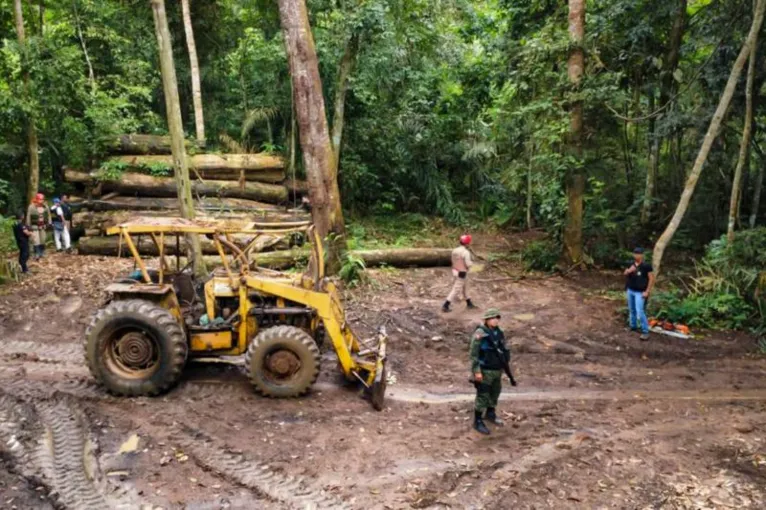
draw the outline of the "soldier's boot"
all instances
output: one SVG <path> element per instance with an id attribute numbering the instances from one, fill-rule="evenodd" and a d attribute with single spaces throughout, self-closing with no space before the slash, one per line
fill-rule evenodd
<path id="1" fill-rule="evenodd" d="M 449 301 L 445 301 L 442 307 L 442 311 L 446 313 L 446 312 L 450 312 L 450 303 Z"/>
<path id="2" fill-rule="evenodd" d="M 473 304 L 471 299 L 466 299 L 467 307 L 469 309 L 476 309 L 477 307 L 477 306 Z"/>
<path id="3" fill-rule="evenodd" d="M 490 434 L 490 430 L 487 427 L 482 418 L 480 411 L 475 411 L 475 416 L 474 429 L 478 431 L 479 433 L 487 435 Z"/>
<path id="4" fill-rule="evenodd" d="M 497 417 L 495 408 L 488 408 L 486 414 L 486 419 L 491 423 L 498 426 L 503 426 L 504 422 L 500 419 Z"/>

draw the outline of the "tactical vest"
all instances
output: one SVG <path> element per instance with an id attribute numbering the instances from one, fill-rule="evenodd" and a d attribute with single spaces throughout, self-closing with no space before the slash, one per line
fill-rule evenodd
<path id="1" fill-rule="evenodd" d="M 502 370 L 507 362 L 510 360 L 510 352 L 505 348 L 503 331 L 497 327 L 494 331 L 484 325 L 478 328 L 483 331 L 484 335 L 480 340 L 479 353 L 479 363 L 481 368 L 489 370 Z"/>
<path id="2" fill-rule="evenodd" d="M 45 207 L 40 208 L 36 206 L 29 207 L 29 222 L 30 226 L 34 227 L 43 226 L 49 223 L 49 219 L 50 217 L 48 209 Z M 42 212 L 39 210 L 42 209 Z"/>

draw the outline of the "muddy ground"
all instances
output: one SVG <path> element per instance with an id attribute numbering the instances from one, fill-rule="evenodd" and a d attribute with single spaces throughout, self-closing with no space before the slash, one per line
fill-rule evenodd
<path id="1" fill-rule="evenodd" d="M 619 311 L 621 278 L 616 274 L 516 279 L 514 268 L 493 266 L 473 276 L 470 294 L 481 307 L 499 307 L 507 337 L 511 339 L 517 388 L 505 387 L 500 411 L 507 424 L 486 437 L 471 431 L 472 389 L 467 382 L 467 339 L 481 314 L 460 307 L 446 316 L 438 310 L 451 282 L 445 269 L 384 270 L 372 272 L 370 282 L 346 293 L 347 314 L 362 337 L 384 324 L 390 334 L 389 365 L 391 372 L 386 409 L 376 413 L 355 388 L 341 386 L 332 350 L 324 353 L 323 374 L 311 395 L 297 400 L 268 400 L 255 395 L 236 364 L 192 363 L 178 388 L 160 398 L 113 399 L 92 383 L 83 361 L 82 336 L 90 316 L 104 298 L 102 285 L 133 267 L 127 260 L 54 254 L 33 268 L 35 273 L 21 283 L 0 287 L 0 508 L 150 508 L 179 509 L 334 508 L 763 508 L 766 504 L 766 359 L 757 355 L 753 338 L 742 334 L 706 333 L 690 341 L 655 335 L 646 343 L 626 331 Z"/>

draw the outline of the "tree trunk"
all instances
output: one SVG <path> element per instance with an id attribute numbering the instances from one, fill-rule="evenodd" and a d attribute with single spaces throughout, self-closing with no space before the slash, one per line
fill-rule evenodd
<path id="1" fill-rule="evenodd" d="M 78 37 L 81 45 L 88 69 L 89 81 L 91 88 L 91 92 L 94 93 L 96 89 L 96 84 L 94 71 L 87 48 L 81 26 L 81 22 L 77 7 L 77 2 L 80 0 L 73 0 L 73 9 Z"/>
<path id="2" fill-rule="evenodd" d="M 111 153 L 133 155 L 148 155 L 171 154 L 171 141 L 169 136 L 155 135 L 131 134 L 123 134 L 114 139 L 105 141 Z M 185 140 L 185 146 L 188 148 L 192 146 L 191 142 Z"/>
<path id="3" fill-rule="evenodd" d="M 126 195 L 135 195 L 149 197 L 172 197 L 177 196 L 177 182 L 173 178 L 157 177 L 134 173 L 125 173 L 121 175 L 119 180 L 107 180 L 99 181 L 96 175 L 89 173 L 65 168 L 65 180 L 70 183 L 92 185 L 101 184 L 103 192 L 116 192 Z M 195 196 L 229 198 L 240 198 L 281 204 L 286 202 L 288 198 L 286 186 L 254 182 L 246 182 L 243 187 L 235 181 L 195 181 L 190 184 Z M 189 193 L 189 203 L 191 203 L 191 193 Z"/>
<path id="4" fill-rule="evenodd" d="M 27 203 L 31 203 L 39 187 L 39 154 L 38 139 L 34 114 L 29 114 L 27 121 L 27 145 L 29 157 L 29 174 L 27 194 Z M 14 12 L 16 29 L 18 41 L 21 52 L 21 61 L 24 70 L 22 76 L 24 84 L 24 92 L 28 99 L 31 100 L 28 54 L 26 46 L 22 4 L 21 0 L 14 0 Z"/>
<path id="5" fill-rule="evenodd" d="M 285 179 L 284 162 L 281 157 L 262 153 L 260 154 L 198 154 L 187 158 L 189 168 L 193 170 L 203 179 L 222 180 L 237 180 L 240 176 L 240 171 L 244 171 L 245 180 L 272 183 L 279 183 Z M 127 171 L 142 172 L 152 168 L 173 168 L 173 160 L 171 156 L 159 155 L 134 155 L 132 156 L 117 156 L 106 159 L 106 163 L 117 163 Z"/>
<path id="6" fill-rule="evenodd" d="M 305 0 L 279 0 L 279 11 L 293 88 L 293 97 L 298 125 L 304 164 L 308 179 L 312 214 L 318 233 L 327 244 L 327 274 L 333 274 L 339 269 L 346 247 L 345 231 L 338 184 L 335 172 L 335 161 L 330 138 L 316 52 L 308 18 Z"/>
<path id="7" fill-rule="evenodd" d="M 332 141 L 335 164 L 334 172 L 337 174 L 340 162 L 340 154 L 344 121 L 345 102 L 348 89 L 348 81 L 355 65 L 359 47 L 359 37 L 358 33 L 354 32 L 349 39 L 339 66 L 334 102 L 334 112 L 332 128 Z"/>
<path id="8" fill-rule="evenodd" d="M 739 215 L 739 210 L 741 194 L 741 187 L 743 172 L 746 164 L 749 160 L 750 145 L 753 122 L 753 95 L 757 50 L 757 40 L 758 34 L 756 33 L 749 58 L 749 62 L 746 86 L 746 109 L 742 136 L 739 154 L 732 185 L 727 233 L 727 242 L 730 244 L 734 242 L 735 232 L 735 228 Z"/>
<path id="9" fill-rule="evenodd" d="M 660 146 L 660 138 L 657 132 L 657 119 L 650 119 L 650 153 L 645 185 L 645 189 L 640 217 L 640 224 L 646 226 L 650 222 L 652 203 L 654 199 L 654 192 L 658 170 Z M 653 111 L 655 103 L 653 93 L 650 94 L 650 111 Z"/>
<path id="10" fill-rule="evenodd" d="M 533 179 L 532 166 L 531 161 L 527 171 L 527 185 L 526 208 L 526 219 L 527 229 L 530 230 L 534 228 L 534 224 L 532 212 L 533 200 Z"/>
<path id="11" fill-rule="evenodd" d="M 183 126 L 176 74 L 173 60 L 171 40 L 166 14 L 164 0 L 151 0 L 158 44 L 161 74 L 163 85 L 171 143 L 175 181 L 181 214 L 183 218 L 193 219 L 195 215 L 191 191 L 191 185 L 185 150 Z M 204 275 L 206 270 L 201 250 L 199 237 L 195 235 L 188 235 L 188 242 L 190 249 L 189 253 L 194 263 L 194 273 L 200 276 Z"/>
<path id="12" fill-rule="evenodd" d="M 193 107 L 194 109 L 196 137 L 197 143 L 203 147 L 205 144 L 205 132 L 201 88 L 199 66 L 193 29 L 189 4 L 189 0 L 181 0 L 184 28 L 187 44 L 190 62 L 190 68 L 192 84 Z"/>
<path id="13" fill-rule="evenodd" d="M 701 172 L 713 144 L 719 132 L 724 117 L 727 111 L 746 61 L 750 55 L 763 21 L 766 0 L 758 0 L 749 34 L 733 66 L 728 80 L 710 124 L 695 162 L 689 174 L 674 215 L 658 240 L 653 251 L 653 262 L 655 274 L 659 274 L 663 255 L 667 246 L 672 239 L 681 222 L 688 207 Z"/>
<path id="14" fill-rule="evenodd" d="M 668 67 L 661 72 L 659 107 L 666 107 L 675 88 L 675 73 L 678 67 L 680 52 L 686 25 L 687 13 L 687 0 L 677 0 L 678 4 L 673 24 L 669 35 L 667 51 L 665 57 L 665 65 Z M 651 144 L 649 166 L 647 173 L 646 185 L 640 220 L 642 225 L 647 225 L 651 218 L 651 210 L 654 198 L 657 177 L 659 172 L 660 150 L 664 140 L 657 132 L 663 119 L 667 113 L 667 109 L 656 120 L 652 119 L 654 136 Z M 650 111 L 655 110 L 651 106 Z"/>
<path id="15" fill-rule="evenodd" d="M 575 160 L 568 173 L 566 188 L 568 207 L 563 241 L 564 245 L 564 259 L 567 264 L 581 266 L 583 262 L 583 201 L 586 179 L 582 162 L 583 150 L 582 134 L 583 130 L 583 106 L 582 101 L 577 101 L 572 105 L 570 113 L 570 133 L 569 148 L 571 157 Z M 574 89 L 579 89 L 584 71 L 585 59 L 583 46 L 585 30 L 585 0 L 569 0 L 569 33 L 572 46 L 568 61 L 568 77 Z"/>

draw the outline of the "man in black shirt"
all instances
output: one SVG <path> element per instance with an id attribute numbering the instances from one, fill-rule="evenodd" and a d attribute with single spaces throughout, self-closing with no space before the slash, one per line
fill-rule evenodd
<path id="1" fill-rule="evenodd" d="M 649 326 L 645 311 L 645 303 L 649 296 L 654 285 L 654 277 L 652 265 L 644 261 L 644 253 L 643 249 L 638 247 L 633 250 L 633 256 L 634 260 L 630 267 L 625 270 L 627 296 L 630 319 L 630 327 L 632 331 L 637 331 L 639 322 L 641 329 L 641 340 L 648 340 Z"/>
<path id="2" fill-rule="evenodd" d="M 14 237 L 19 250 L 19 264 L 23 273 L 28 273 L 27 262 L 29 258 L 29 238 L 32 234 L 25 222 L 25 215 L 23 211 L 19 211 L 16 216 L 17 221 L 14 223 L 13 228 Z"/>

